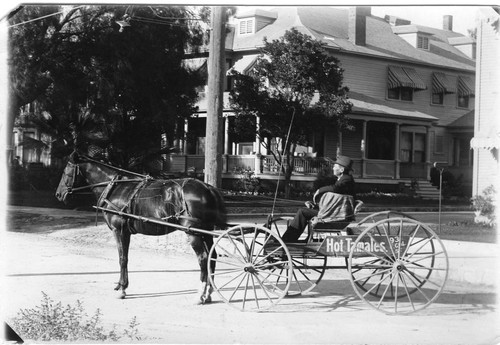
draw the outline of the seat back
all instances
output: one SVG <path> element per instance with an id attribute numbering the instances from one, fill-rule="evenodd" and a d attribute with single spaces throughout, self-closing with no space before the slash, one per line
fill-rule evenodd
<path id="1" fill-rule="evenodd" d="M 346 215 L 346 219 L 342 220 L 334 221 L 329 221 L 325 222 L 317 219 L 313 219 L 308 222 L 308 235 L 307 242 L 316 241 L 322 241 L 325 237 L 333 235 L 349 235 L 353 234 L 352 229 L 348 227 L 351 223 L 355 221 L 355 215 L 360 212 L 364 204 L 361 200 L 355 200 L 354 202 L 353 215 Z"/>

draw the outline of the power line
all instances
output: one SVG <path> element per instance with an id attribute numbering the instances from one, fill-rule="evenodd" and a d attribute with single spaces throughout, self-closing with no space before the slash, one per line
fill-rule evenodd
<path id="1" fill-rule="evenodd" d="M 63 10 L 58 12 L 50 14 L 40 17 L 36 18 L 23 22 L 15 24 L 13 24 L 7 27 L 9 28 L 22 25 L 36 21 L 46 18 L 63 13 L 66 10 Z M 77 9 L 85 6 L 82 5 L 80 6 L 75 7 L 72 9 Z"/>

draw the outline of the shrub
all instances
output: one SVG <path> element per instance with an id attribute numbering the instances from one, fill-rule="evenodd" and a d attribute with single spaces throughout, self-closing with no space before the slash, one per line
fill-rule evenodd
<path id="1" fill-rule="evenodd" d="M 79 340 L 106 341 L 117 341 L 121 338 L 125 337 L 134 340 L 140 340 L 137 328 L 138 324 L 135 316 L 130 323 L 129 328 L 124 330 L 123 336 L 119 336 L 115 330 L 115 325 L 110 331 L 106 331 L 101 324 L 101 313 L 99 309 L 90 317 L 85 313 L 82 302 L 76 300 L 76 306 L 67 305 L 64 308 L 61 302 L 55 303 L 46 293 L 42 292 L 43 297 L 40 305 L 33 308 L 20 310 L 12 322 L 13 329 L 24 339 L 28 339 L 38 341 L 75 341 Z"/>
<path id="2" fill-rule="evenodd" d="M 495 222 L 495 200 L 496 192 L 494 187 L 495 186 L 491 185 L 485 189 L 482 195 L 477 195 L 471 199 L 472 207 L 475 211 L 478 218 L 483 222 L 489 223 L 492 226 Z"/>
<path id="3" fill-rule="evenodd" d="M 257 194 L 261 188 L 260 183 L 260 179 L 256 176 L 254 171 L 249 168 L 235 167 L 234 169 L 234 173 L 240 176 L 237 182 L 237 189 L 255 194 Z"/>

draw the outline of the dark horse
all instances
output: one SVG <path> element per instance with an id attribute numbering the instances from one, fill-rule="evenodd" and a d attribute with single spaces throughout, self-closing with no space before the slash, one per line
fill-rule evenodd
<path id="1" fill-rule="evenodd" d="M 197 256 L 201 272 L 200 277 L 202 286 L 197 303 L 202 304 L 210 302 L 212 289 L 208 277 L 208 254 L 213 242 L 213 236 L 189 231 L 189 227 L 207 230 L 213 230 L 218 226 L 224 226 L 226 222 L 226 213 L 222 197 L 214 187 L 195 179 L 180 179 L 162 180 L 124 170 L 87 156 L 79 154 L 75 151 L 70 156 L 56 192 L 57 200 L 65 202 L 68 195 L 82 188 L 90 188 L 97 198 L 97 206 L 122 213 L 158 219 L 185 227 L 191 245 Z M 176 230 L 177 228 L 143 221 L 114 213 L 104 212 L 104 218 L 108 226 L 113 232 L 117 243 L 120 266 L 120 278 L 115 290 L 120 291 L 120 298 L 125 298 L 125 291 L 129 284 L 127 267 L 129 246 L 131 235 L 137 233 L 155 236 L 164 235 Z M 75 181 L 83 178 L 86 183 L 84 187 L 75 186 Z"/>

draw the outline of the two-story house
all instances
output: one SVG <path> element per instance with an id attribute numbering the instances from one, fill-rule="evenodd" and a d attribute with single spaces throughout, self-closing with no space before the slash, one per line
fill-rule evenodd
<path id="1" fill-rule="evenodd" d="M 326 127 L 322 133 L 311 133 L 310 144 L 297 153 L 305 158 L 298 159 L 292 180 L 313 181 L 318 171 L 310 162 L 316 160 L 325 164 L 339 153 L 350 156 L 354 161 L 355 176 L 360 184 L 383 185 L 389 190 L 416 179 L 428 181 L 433 161 L 443 162 L 456 177 L 462 175 L 464 183 L 471 183 L 473 158 L 470 143 L 474 130 L 475 62 L 475 40 L 452 31 L 452 16 L 444 16 L 442 29 L 421 26 L 402 19 L 389 16 L 382 18 L 372 15 L 370 7 L 342 8 L 312 6 L 308 7 L 282 7 L 239 11 L 230 22 L 226 40 L 226 53 L 227 69 L 234 69 L 247 74 L 256 60 L 265 37 L 270 41 L 280 38 L 287 30 L 294 28 L 322 42 L 329 52 L 338 58 L 344 71 L 344 85 L 350 89 L 349 96 L 354 106 L 350 118 L 355 127 L 354 132 L 342 133 Z M 261 179 L 276 179 L 276 170 L 273 161 L 255 137 L 243 142 L 236 142 L 226 132 L 224 143 L 224 178 L 231 178 L 234 166 L 252 168 Z M 184 171 L 189 168 L 202 171 L 206 113 L 206 100 L 201 92 L 199 112 L 183 125 L 185 139 L 179 142 L 182 154 L 169 157 L 168 170 L 173 171 Z M 228 91 L 232 83 L 228 79 L 224 96 L 225 130 L 231 125 L 231 113 L 228 100 Z M 203 58 L 195 61 L 203 68 Z"/>

